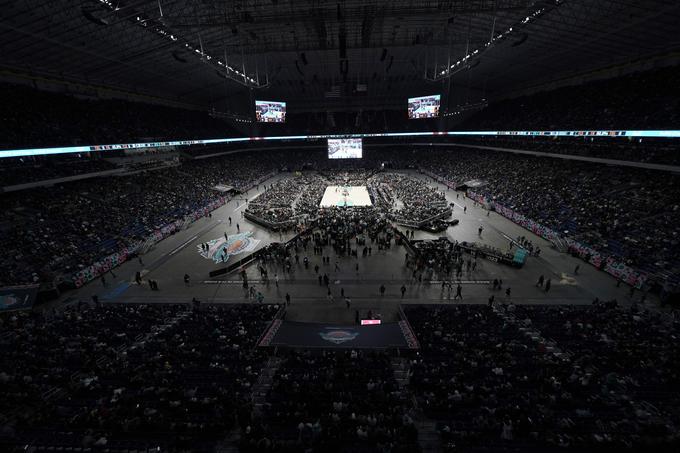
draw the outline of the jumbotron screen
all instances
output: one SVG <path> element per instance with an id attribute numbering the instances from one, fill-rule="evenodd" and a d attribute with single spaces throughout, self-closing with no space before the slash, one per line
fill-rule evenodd
<path id="1" fill-rule="evenodd" d="M 286 102 L 268 101 L 264 101 L 256 100 L 256 122 L 263 122 L 284 123 L 286 114 Z"/>
<path id="2" fill-rule="evenodd" d="M 422 97 L 410 98 L 408 100 L 408 113 L 409 119 L 430 118 L 439 116 L 440 102 L 440 95 L 431 95 Z"/>
<path id="3" fill-rule="evenodd" d="M 343 159 L 362 158 L 362 139 L 348 138 L 343 138 L 339 139 L 328 139 L 328 159 Z"/>

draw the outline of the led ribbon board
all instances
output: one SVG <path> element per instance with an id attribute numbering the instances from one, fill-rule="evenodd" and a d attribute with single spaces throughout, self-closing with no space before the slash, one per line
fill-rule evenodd
<path id="1" fill-rule="evenodd" d="M 680 130 L 567 130 L 565 131 L 455 131 L 433 132 L 404 132 L 326 135 L 304 135 L 224 138 L 193 140 L 181 140 L 158 142 L 94 145 L 66 147 L 38 148 L 0 150 L 0 158 L 46 155 L 75 153 L 102 152 L 117 150 L 149 148 L 160 148 L 174 146 L 187 146 L 203 144 L 214 144 L 259 141 L 274 141 L 320 139 L 339 139 L 385 137 L 459 136 L 532 136 L 555 137 L 603 137 L 680 138 Z"/>

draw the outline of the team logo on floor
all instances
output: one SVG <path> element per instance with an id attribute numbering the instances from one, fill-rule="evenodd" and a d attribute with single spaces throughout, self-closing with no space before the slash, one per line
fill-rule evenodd
<path id="1" fill-rule="evenodd" d="M 261 241 L 256 239 L 252 238 L 252 232 L 245 232 L 232 235 L 227 238 L 222 237 L 205 242 L 209 246 L 206 250 L 202 244 L 198 244 L 197 248 L 200 255 L 207 259 L 212 259 L 215 263 L 226 262 L 232 256 L 253 251 Z"/>
<path id="2" fill-rule="evenodd" d="M 323 340 L 331 342 L 335 344 L 341 344 L 345 342 L 354 340 L 359 334 L 358 332 L 350 330 L 346 330 L 341 328 L 332 328 L 328 327 L 326 332 L 320 332 L 319 334 Z"/>

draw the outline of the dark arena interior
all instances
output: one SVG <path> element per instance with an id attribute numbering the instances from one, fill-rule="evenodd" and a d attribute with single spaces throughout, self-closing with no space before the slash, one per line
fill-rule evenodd
<path id="1" fill-rule="evenodd" d="M 0 2 L 0 452 L 484 453 L 679 452 L 680 446 L 680 4 L 677 0 L 25 0 Z"/>

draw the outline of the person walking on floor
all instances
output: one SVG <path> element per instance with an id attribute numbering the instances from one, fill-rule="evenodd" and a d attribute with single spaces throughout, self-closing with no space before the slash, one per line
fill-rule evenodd
<path id="1" fill-rule="evenodd" d="M 459 297 L 462 301 L 462 287 L 460 283 L 458 283 L 456 290 L 456 295 L 454 296 L 454 300 L 458 299 Z"/>
<path id="2" fill-rule="evenodd" d="M 545 292 L 548 293 L 551 287 L 551 279 L 547 279 L 546 283 L 545 284 Z"/>
<path id="3" fill-rule="evenodd" d="M 541 287 L 542 289 L 545 280 L 544 275 L 540 275 L 537 282 L 535 286 L 537 287 Z"/>
<path id="4" fill-rule="evenodd" d="M 286 293 L 285 298 L 287 307 L 288 306 L 290 306 L 291 300 L 291 296 L 288 294 L 290 293 Z"/>
<path id="5" fill-rule="evenodd" d="M 401 293 L 401 297 L 403 300 L 406 290 L 406 288 L 403 284 L 400 289 Z"/>
<path id="6" fill-rule="evenodd" d="M 384 296 L 386 289 L 384 285 L 383 283 L 379 288 L 381 297 Z"/>

